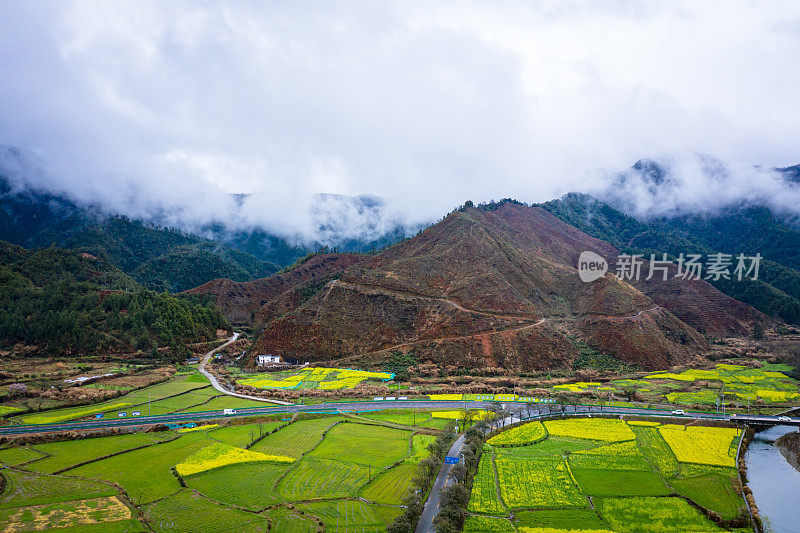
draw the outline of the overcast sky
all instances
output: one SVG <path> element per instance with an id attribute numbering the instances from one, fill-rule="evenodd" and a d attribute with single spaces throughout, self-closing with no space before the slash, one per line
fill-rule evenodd
<path id="1" fill-rule="evenodd" d="M 181 208 L 183 218 L 225 217 L 231 206 L 223 197 L 230 192 L 258 193 L 240 218 L 282 231 L 314 231 L 309 216 L 313 193 L 368 194 L 386 198 L 388 217 L 414 222 L 435 219 L 467 199 L 481 201 L 510 196 L 529 202 L 547 200 L 571 190 L 597 190 L 609 176 L 643 157 L 690 159 L 697 153 L 712 155 L 734 168 L 783 166 L 800 163 L 800 1 L 534 2 L 175 2 L 45 2 L 8 0 L 0 3 L 0 144 L 20 148 L 30 161 L 23 166 L 6 162 L 7 170 L 40 185 L 141 215 L 156 207 Z M 751 178 L 738 180 L 741 196 L 753 193 Z"/>

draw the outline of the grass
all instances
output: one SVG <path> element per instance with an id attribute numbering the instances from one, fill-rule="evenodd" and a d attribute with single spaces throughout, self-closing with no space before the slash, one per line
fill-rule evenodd
<path id="1" fill-rule="evenodd" d="M 417 467 L 415 463 L 406 461 L 392 468 L 382 472 L 370 483 L 361 491 L 361 496 L 366 499 L 376 503 L 395 505 L 399 505 L 403 503 L 403 498 L 408 490 Z"/>
<path id="2" fill-rule="evenodd" d="M 674 478 L 669 480 L 670 484 L 682 495 L 691 499 L 700 505 L 717 513 L 724 519 L 730 520 L 736 518 L 743 510 L 745 504 L 742 498 L 735 493 L 733 486 L 734 478 L 716 473 L 708 473 L 685 478 Z"/>
<path id="3" fill-rule="evenodd" d="M 155 443 L 170 437 L 169 433 L 138 433 L 132 434 L 39 444 L 36 449 L 51 455 L 50 456 L 29 464 L 27 468 L 38 472 L 51 473 L 97 458 L 130 449 Z"/>
<path id="4" fill-rule="evenodd" d="M 537 421 L 516 426 L 492 437 L 487 441 L 490 445 L 499 446 L 514 446 L 534 443 L 545 438 L 547 434 L 543 424 Z"/>
<path id="5" fill-rule="evenodd" d="M 656 427 L 652 427 L 637 425 L 632 427 L 633 430 L 636 435 L 639 448 L 645 456 L 659 471 L 664 476 L 668 477 L 676 474 L 680 468 L 677 459 L 669 446 L 663 438 Z"/>
<path id="6" fill-rule="evenodd" d="M 616 498 L 598 499 L 596 505 L 601 515 L 614 531 L 623 533 L 648 531 L 671 532 L 701 532 L 721 531 L 715 524 L 703 516 L 695 509 L 682 499 L 673 497 L 662 498 L 658 497 L 634 497 L 630 498 Z"/>
<path id="7" fill-rule="evenodd" d="M 279 421 L 275 422 L 267 422 L 259 424 L 249 424 L 232 426 L 220 428 L 213 431 L 208 434 L 209 437 L 220 442 L 233 446 L 244 447 L 249 445 L 263 433 L 267 433 L 281 426 L 286 424 L 286 422 Z"/>
<path id="8" fill-rule="evenodd" d="M 277 508 L 269 511 L 268 515 L 270 519 L 271 525 L 270 530 L 283 533 L 316 533 L 317 529 L 315 522 L 309 518 L 289 509 L 283 508 Z"/>
<path id="9" fill-rule="evenodd" d="M 361 532 L 368 533 L 385 531 L 388 524 L 402 512 L 400 508 L 368 504 L 361 501 L 348 499 L 335 501 L 307 503 L 298 505 L 299 509 L 319 517 L 324 523 L 326 533 L 340 533 Z"/>
<path id="10" fill-rule="evenodd" d="M 44 456 L 42 453 L 32 448 L 24 447 L 13 447 L 0 450 L 0 463 L 12 466 L 15 466 Z"/>
<path id="11" fill-rule="evenodd" d="M 478 470 L 474 478 L 468 509 L 469 512 L 486 514 L 491 515 L 502 515 L 506 514 L 506 510 L 500 501 L 498 495 L 492 456 L 492 453 L 484 453 L 481 457 L 478 467 Z"/>
<path id="12" fill-rule="evenodd" d="M 468 516 L 464 522 L 463 532 L 468 533 L 514 533 L 515 529 L 507 518 L 501 518 L 481 516 Z"/>
<path id="13" fill-rule="evenodd" d="M 321 440 L 326 429 L 344 419 L 337 417 L 327 417 L 317 419 L 297 421 L 271 435 L 269 435 L 254 445 L 250 450 L 271 455 L 283 455 L 298 458 L 315 447 Z"/>
<path id="14" fill-rule="evenodd" d="M 57 503 L 75 500 L 117 495 L 117 491 L 112 486 L 91 480 L 59 476 L 44 475 L 3 469 L 1 472 L 6 481 L 6 487 L 0 499 L 0 508 L 5 508 Z"/>
<path id="15" fill-rule="evenodd" d="M 228 504 L 255 510 L 259 510 L 280 502 L 274 491 L 274 487 L 280 477 L 285 473 L 289 466 L 271 463 L 243 463 L 208 471 L 194 475 L 186 479 L 187 486 L 213 499 Z"/>
<path id="16" fill-rule="evenodd" d="M 209 387 L 208 382 L 190 382 L 184 376 L 167 382 L 134 391 L 128 394 L 96 405 L 91 407 L 83 406 L 53 410 L 40 413 L 21 415 L 17 418 L 24 423 L 33 424 L 39 424 L 63 422 L 99 413 L 115 413 L 119 411 L 121 405 L 130 406 L 144 404 L 150 401 L 155 402 L 165 397 L 183 393 L 204 387 Z M 141 411 L 146 414 L 146 406 Z"/>
<path id="17" fill-rule="evenodd" d="M 341 462 L 336 460 L 313 457 L 304 457 L 277 485 L 277 495 L 287 500 L 301 500 L 319 498 L 356 497 L 360 488 L 368 484 L 370 472 L 367 467 L 355 464 Z M 377 476 L 379 471 L 373 468 L 372 475 Z"/>
<path id="18" fill-rule="evenodd" d="M 596 418 L 591 419 L 575 419 L 553 420 L 545 422 L 544 424 L 549 434 L 555 436 L 614 442 L 614 441 L 633 440 L 635 436 L 631 429 L 624 421 L 616 419 Z"/>
<path id="19" fill-rule="evenodd" d="M 668 495 L 673 492 L 664 482 L 660 476 L 651 471 L 576 468 L 572 468 L 572 473 L 582 492 L 587 495 L 594 496 L 651 496 Z"/>
<path id="20" fill-rule="evenodd" d="M 382 412 L 360 414 L 361 417 L 374 420 L 389 422 L 401 425 L 412 426 L 419 425 L 427 421 L 431 418 L 431 412 L 410 412 L 403 411 L 399 412 L 384 413 Z"/>
<path id="21" fill-rule="evenodd" d="M 408 453 L 410 432 L 408 431 L 379 426 L 373 426 L 344 422 L 330 429 L 322 443 L 308 455 L 316 457 L 334 459 L 376 468 L 384 468 L 403 458 Z"/>
<path id="22" fill-rule="evenodd" d="M 496 459 L 501 496 L 506 505 L 511 508 L 560 507 L 586 507 L 588 503 L 572 480 L 563 459 L 553 458 L 520 458 L 508 455 L 499 455 Z"/>
<path id="23" fill-rule="evenodd" d="M 608 525 L 599 518 L 594 510 L 587 509 L 572 509 L 568 510 L 553 510 L 519 511 L 515 513 L 514 523 L 520 532 L 524 528 L 539 528 L 560 531 L 587 530 L 598 533 L 609 529 Z"/>
<path id="24" fill-rule="evenodd" d="M 145 515 L 155 531 L 176 531 L 189 532 L 222 531 L 266 531 L 268 527 L 268 519 L 264 516 L 235 509 L 225 508 L 187 490 L 175 494 L 144 507 Z"/>
<path id="25" fill-rule="evenodd" d="M 721 466 L 735 466 L 735 459 L 731 450 L 731 446 L 734 439 L 739 436 L 740 430 L 732 428 L 719 428 L 696 426 L 667 425 L 657 428 L 675 455 L 678 461 L 691 463 Z"/>
<path id="26" fill-rule="evenodd" d="M 186 433 L 176 440 L 151 447 L 132 451 L 76 468 L 70 471 L 70 475 L 102 479 L 119 483 L 136 504 L 145 504 L 170 495 L 180 490 L 180 486 L 176 477 L 172 474 L 171 469 L 187 457 L 208 444 L 208 440 L 203 432 Z"/>
<path id="27" fill-rule="evenodd" d="M 254 462 L 289 463 L 294 462 L 294 458 L 283 456 L 269 455 L 240 448 L 217 442 L 214 442 L 191 455 L 176 465 L 176 472 L 182 476 L 188 476 L 209 470 L 235 464 Z"/>

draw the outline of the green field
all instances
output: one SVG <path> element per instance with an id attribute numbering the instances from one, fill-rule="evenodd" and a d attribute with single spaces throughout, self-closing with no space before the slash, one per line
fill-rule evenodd
<path id="1" fill-rule="evenodd" d="M 327 531 L 383 531 L 402 510 L 401 505 L 434 436 L 413 434 L 408 430 L 362 423 L 336 415 L 292 422 L 273 420 L 221 427 L 212 426 L 187 433 L 174 430 L 62 441 L 0 450 L 0 460 L 29 470 L 2 470 L 5 489 L 0 498 L 0 518 L 17 526 L 83 531 L 142 531 L 151 528 L 158 531 L 281 531 L 314 532 L 324 523 Z M 264 455 L 291 455 L 282 463 Z M 182 395 L 205 394 L 205 388 Z M 64 475 L 44 474 L 67 469 Z M 148 524 L 138 521 L 141 515 Z"/>
<path id="2" fill-rule="evenodd" d="M 274 422 L 268 422 L 260 424 L 250 424 L 230 426 L 216 429 L 208 433 L 209 437 L 220 442 L 234 446 L 245 447 L 249 445 L 261 436 L 287 423 L 279 420 Z"/>
<path id="3" fill-rule="evenodd" d="M 40 444 L 35 447 L 38 450 L 50 456 L 30 463 L 28 469 L 39 472 L 52 473 L 91 460 L 123 451 L 159 442 L 171 436 L 157 433 L 139 433 L 91 439 L 66 441 Z"/>
<path id="4" fill-rule="evenodd" d="M 342 421 L 342 417 L 327 417 L 315 419 L 298 421 L 279 431 L 262 439 L 251 448 L 254 451 L 274 455 L 283 455 L 298 458 L 318 445 L 322 439 L 324 431 Z"/>
<path id="5" fill-rule="evenodd" d="M 28 424 L 42 424 L 57 423 L 82 418 L 91 417 L 99 413 L 104 413 L 106 417 L 116 417 L 118 412 L 127 412 L 129 417 L 132 410 L 139 410 L 143 416 L 148 414 L 148 401 L 152 410 L 152 415 L 172 413 L 179 408 L 199 403 L 218 393 L 210 388 L 208 381 L 192 381 L 189 376 L 137 390 L 125 395 L 94 405 L 51 410 L 38 413 L 27 414 L 14 417 L 16 421 Z M 163 406 L 159 401 L 170 396 L 181 395 L 202 387 L 208 387 L 207 393 L 189 396 L 181 400 L 171 398 L 164 401 Z M 186 402 L 189 398 L 193 402 Z M 133 406 L 137 408 L 129 409 Z"/>
<path id="6" fill-rule="evenodd" d="M 253 510 L 259 510 L 282 501 L 274 492 L 273 488 L 277 482 L 288 470 L 290 466 L 271 464 L 265 464 L 253 465 L 244 463 L 220 468 L 190 476 L 186 480 L 187 486 L 198 491 L 212 499 L 231 505 L 242 507 Z"/>
<path id="7" fill-rule="evenodd" d="M 30 447 L 12 447 L 10 448 L 5 448 L 0 450 L 0 463 L 10 466 L 14 466 L 43 457 L 45 455 Z"/>
<path id="8" fill-rule="evenodd" d="M 737 493 L 738 474 L 734 468 L 719 466 L 732 460 L 738 432 L 730 428 L 631 423 L 616 419 L 594 418 L 544 422 L 550 436 L 534 444 L 512 446 L 522 441 L 539 438 L 539 430 L 531 431 L 523 424 L 517 432 L 507 431 L 499 434 L 503 439 L 492 440 L 512 447 L 486 445 L 473 481 L 468 511 L 475 515 L 468 518 L 464 531 L 560 531 L 715 531 L 721 529 L 678 495 L 684 497 L 727 520 L 734 520 L 744 512 L 744 501 Z"/>

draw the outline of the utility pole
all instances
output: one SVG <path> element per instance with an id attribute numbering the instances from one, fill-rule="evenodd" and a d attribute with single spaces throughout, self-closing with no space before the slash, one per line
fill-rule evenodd
<path id="1" fill-rule="evenodd" d="M 148 416 L 152 415 L 151 414 L 151 391 L 148 391 Z"/>
<path id="2" fill-rule="evenodd" d="M 723 418 L 724 420 L 725 418 L 725 409 L 724 390 L 724 382 L 722 383 L 721 392 L 722 414 Z"/>

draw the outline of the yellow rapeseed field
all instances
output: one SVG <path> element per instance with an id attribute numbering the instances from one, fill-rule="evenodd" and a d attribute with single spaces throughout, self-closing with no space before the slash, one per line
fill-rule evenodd
<path id="1" fill-rule="evenodd" d="M 502 446 L 526 444 L 534 443 L 542 439 L 547 435 L 544 427 L 541 422 L 535 421 L 519 426 L 514 427 L 490 438 L 487 442 L 492 445 Z"/>
<path id="2" fill-rule="evenodd" d="M 635 439 L 635 435 L 624 421 L 615 419 L 592 418 L 594 419 L 575 419 L 555 420 L 544 422 L 545 426 L 550 435 L 564 437 L 579 438 L 612 442 L 617 441 L 631 440 Z"/>
<path id="3" fill-rule="evenodd" d="M 251 451 L 221 443 L 214 443 L 194 453 L 176 466 L 176 470 L 182 477 L 229 465 L 247 462 L 278 462 L 285 463 L 294 462 L 293 458 L 284 456 L 270 455 Z"/>
<path id="4" fill-rule="evenodd" d="M 666 425 L 658 428 L 659 432 L 670 447 L 678 460 L 683 462 L 728 467 L 735 467 L 735 458 L 730 452 L 732 440 L 740 435 L 740 430 L 733 428 L 721 428 L 694 426 L 672 425 Z"/>

